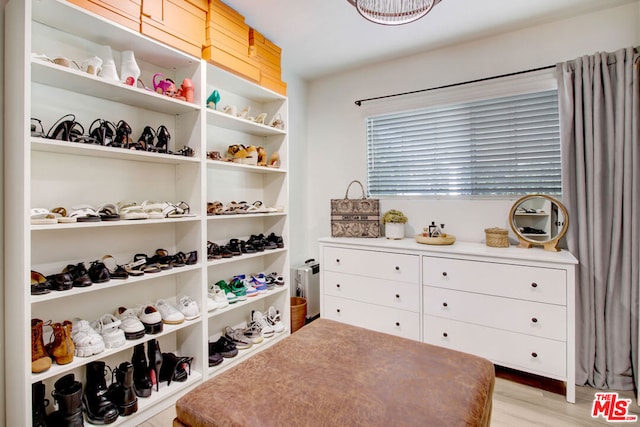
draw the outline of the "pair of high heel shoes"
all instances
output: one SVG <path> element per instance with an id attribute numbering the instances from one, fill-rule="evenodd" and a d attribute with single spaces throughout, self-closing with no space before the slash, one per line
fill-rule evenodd
<path id="1" fill-rule="evenodd" d="M 160 347 L 159 343 L 156 339 L 152 339 L 147 342 L 147 358 L 145 358 L 144 349 L 144 344 L 139 344 L 135 346 L 132 361 L 134 369 L 134 387 L 136 394 L 140 397 L 150 397 L 154 383 L 158 392 L 160 381 L 167 381 L 167 385 L 171 385 L 171 381 L 176 381 L 181 382 L 186 381 L 191 372 L 191 364 L 194 357 L 187 357 L 177 356 L 173 353 L 162 353 Z"/>
<path id="2" fill-rule="evenodd" d="M 133 142 L 129 143 L 129 149 L 146 151 L 169 154 L 173 154 L 168 148 L 171 136 L 166 126 L 162 125 L 156 130 L 149 126 L 145 126 L 137 142 Z M 157 138 L 157 144 L 153 144 Z"/>

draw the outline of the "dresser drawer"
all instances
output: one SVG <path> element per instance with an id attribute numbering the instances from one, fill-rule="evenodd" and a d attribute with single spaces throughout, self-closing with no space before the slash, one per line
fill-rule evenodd
<path id="1" fill-rule="evenodd" d="M 432 257 L 423 257 L 423 285 L 432 286 L 521 299 L 561 305 L 566 305 L 566 274 L 564 270 L 547 268 L 542 268 L 487 262 L 483 262 Z"/>
<path id="2" fill-rule="evenodd" d="M 566 366 L 566 344 L 563 342 L 525 335 L 507 331 L 470 324 L 432 316 L 424 316 L 424 342 L 477 355 L 488 359 L 499 365 L 559 379 L 565 379 L 567 371 Z"/>
<path id="3" fill-rule="evenodd" d="M 330 272 L 324 272 L 323 283 L 323 292 L 328 295 L 344 298 L 405 310 L 412 311 L 417 313 L 420 309 L 419 285 L 360 276 Z"/>
<path id="4" fill-rule="evenodd" d="M 324 270 L 377 278 L 409 283 L 419 283 L 419 257 L 416 255 L 400 254 L 385 252 L 350 249 L 331 247 L 325 247 L 323 253 Z"/>
<path id="5" fill-rule="evenodd" d="M 478 294 L 432 287 L 423 287 L 423 300 L 424 314 L 437 316 L 450 319 L 546 338 L 562 341 L 566 341 L 566 308 L 562 306 Z"/>
<path id="6" fill-rule="evenodd" d="M 420 340 L 420 317 L 419 313 L 401 310 L 330 296 L 325 296 L 324 301 L 324 310 L 321 317 L 357 326 L 415 340 Z"/>

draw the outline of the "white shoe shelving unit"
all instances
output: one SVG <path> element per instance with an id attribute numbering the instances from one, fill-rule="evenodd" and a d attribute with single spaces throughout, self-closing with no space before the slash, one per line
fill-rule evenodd
<path id="1" fill-rule="evenodd" d="M 43 380 L 53 411 L 52 384 L 63 375 L 71 372 L 84 384 L 86 364 L 99 359 L 112 367 L 131 359 L 133 346 L 157 338 L 162 351 L 194 357 L 188 382 L 164 384 L 148 398 L 139 398 L 139 411 L 128 417 L 120 417 L 113 425 L 136 425 L 171 405 L 188 390 L 289 335 L 289 284 L 223 309 L 206 312 L 208 284 L 240 274 L 277 272 L 288 278 L 288 132 L 268 126 L 277 114 L 288 125 L 287 98 L 219 69 L 210 64 L 60 0 L 9 1 L 5 11 L 5 213 L 5 292 L 6 380 L 13 391 L 7 395 L 7 425 L 28 425 L 31 417 L 31 384 Z M 175 301 L 179 295 L 189 295 L 200 304 L 201 317 L 178 325 L 165 325 L 162 333 L 126 342 L 125 346 L 85 358 L 76 357 L 69 365 L 54 365 L 46 372 L 31 374 L 30 320 L 36 318 L 58 322 L 80 318 L 91 321 L 122 306 L 131 307 L 164 299 Z M 159 247 L 172 253 L 198 250 L 198 264 L 157 273 L 36 296 L 30 294 L 30 270 L 48 275 L 61 272 L 66 265 L 97 260 L 110 253 L 120 265 L 130 262 L 136 253 L 154 254 Z M 97 117 L 115 123 L 124 119 L 132 128 L 131 138 L 136 142 L 144 127 L 166 125 L 171 135 L 169 149 L 174 152 L 187 145 L 195 151 L 195 157 L 137 151 L 31 137 L 30 117 L 41 119 L 45 133 L 62 115 L 72 113 L 88 134 L 90 125 Z M 31 225 L 29 209 L 86 204 L 96 206 L 125 200 L 183 201 L 190 204 L 192 217 L 170 219 L 46 225 Z M 99 45 L 111 45 L 118 71 L 121 51 L 132 50 L 142 71 L 141 80 L 150 87 L 153 74 L 160 72 L 178 84 L 190 77 L 196 89 L 194 104 L 32 58 L 32 53 L 81 61 L 95 54 Z M 252 309 L 266 312 L 271 305 L 279 309 L 286 331 L 210 369 L 208 365 L 208 341 L 218 339 L 225 326 L 239 327 L 248 321 Z M 286 247 L 222 260 L 207 260 L 207 241 L 223 245 L 233 238 L 243 240 L 260 233 L 282 235 Z M 264 146 L 268 156 L 277 151 L 282 162 L 279 169 L 207 160 L 206 152 L 215 150 L 224 155 L 230 144 Z M 206 216 L 206 202 L 257 201 L 282 208 L 278 213 Z M 215 88 L 222 94 L 219 106 L 250 107 L 249 117 L 267 112 L 266 126 L 207 108 L 206 99 Z M 45 327 L 45 343 L 51 330 Z"/>

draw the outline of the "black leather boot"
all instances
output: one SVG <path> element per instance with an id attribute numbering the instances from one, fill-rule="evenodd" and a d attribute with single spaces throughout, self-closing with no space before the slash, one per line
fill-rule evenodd
<path id="1" fill-rule="evenodd" d="M 32 427 L 48 427 L 46 416 L 46 408 L 49 404 L 49 400 L 45 398 L 45 386 L 40 380 L 32 385 Z"/>
<path id="2" fill-rule="evenodd" d="M 82 409 L 82 384 L 75 380 L 74 374 L 67 374 L 55 382 L 52 394 L 59 409 L 48 416 L 48 427 L 83 427 L 84 423 Z"/>
<path id="3" fill-rule="evenodd" d="M 108 398 L 108 390 L 105 379 L 105 362 L 101 361 L 87 363 L 86 370 L 86 380 L 85 391 L 83 397 L 83 403 L 89 421 L 94 424 L 109 424 L 115 421 L 118 416 L 118 411 L 117 406 Z"/>
<path id="4" fill-rule="evenodd" d="M 162 355 L 158 341 L 155 339 L 151 339 L 147 344 L 147 352 L 149 363 L 149 370 L 152 377 L 152 382 L 156 383 L 156 391 L 160 390 L 159 389 L 160 377 L 160 373 L 163 360 L 162 359 Z"/>
<path id="5" fill-rule="evenodd" d="M 122 362 L 113 372 L 115 379 L 109 388 L 109 396 L 112 402 L 117 406 L 119 414 L 122 416 L 127 416 L 135 413 L 138 409 L 138 400 L 133 387 L 133 365 L 129 362 Z"/>
<path id="6" fill-rule="evenodd" d="M 133 378 L 135 392 L 138 397 L 148 397 L 151 395 L 153 386 L 152 382 L 149 376 L 149 368 L 144 349 L 144 344 L 139 344 L 135 346 L 131 362 L 133 366 Z"/>

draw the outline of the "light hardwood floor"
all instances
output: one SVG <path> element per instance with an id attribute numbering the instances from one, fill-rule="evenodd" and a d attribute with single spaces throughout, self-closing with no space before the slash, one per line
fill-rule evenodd
<path id="1" fill-rule="evenodd" d="M 576 391 L 576 404 L 567 403 L 563 395 L 547 391 L 502 378 L 496 378 L 493 400 L 492 427 L 565 427 L 613 425 L 638 425 L 639 421 L 635 423 L 608 423 L 602 416 L 594 420 L 591 416 L 591 412 L 594 396 L 597 391 L 589 387 L 578 387 Z M 175 416 L 175 407 L 171 407 L 144 423 L 139 427 L 172 427 L 172 421 Z M 640 411 L 632 391 L 620 391 L 620 398 L 632 399 L 629 413 L 639 415 Z"/>

